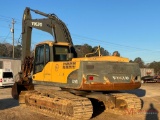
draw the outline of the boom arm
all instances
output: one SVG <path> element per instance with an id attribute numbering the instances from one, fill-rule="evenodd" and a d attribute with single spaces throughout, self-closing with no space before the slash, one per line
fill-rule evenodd
<path id="1" fill-rule="evenodd" d="M 21 67 L 22 71 L 21 72 L 23 77 L 21 78 L 24 79 L 28 79 L 28 77 L 30 74 L 32 70 L 32 66 L 31 68 L 33 62 L 33 58 L 30 57 L 30 53 L 31 41 L 32 28 L 34 28 L 50 33 L 54 38 L 54 42 L 58 42 L 69 43 L 71 52 L 74 53 L 74 57 L 76 57 L 76 53 L 74 47 L 73 49 L 73 45 L 71 37 L 69 32 L 66 26 L 63 21 L 62 21 L 55 15 L 48 14 L 41 12 L 40 11 L 31 9 L 27 7 L 24 12 L 22 22 L 22 50 Z M 39 19 L 32 19 L 30 12 L 31 11 L 32 11 L 45 17 L 47 18 Z"/>
<path id="2" fill-rule="evenodd" d="M 22 24 L 22 49 L 21 68 L 21 72 L 19 72 L 18 76 L 15 83 L 12 88 L 12 94 L 13 98 L 18 99 L 18 97 L 21 91 L 24 90 L 34 90 L 34 85 L 32 84 L 31 73 L 33 65 L 33 62 L 34 58 L 32 57 L 30 57 L 31 37 L 32 32 L 32 28 L 34 28 L 50 33 L 54 38 L 54 42 L 60 42 L 69 43 L 70 47 L 71 53 L 74 53 L 74 58 L 77 55 L 73 46 L 72 40 L 69 32 L 66 26 L 63 21 L 60 20 L 56 15 L 52 14 L 48 14 L 35 10 L 31 9 L 27 7 L 26 8 L 23 15 Z M 32 11 L 45 17 L 47 18 L 39 19 L 32 19 L 30 12 L 31 11 Z"/>
<path id="3" fill-rule="evenodd" d="M 26 56 L 30 56 L 30 54 L 31 38 L 32 28 L 35 28 L 49 33 L 54 37 L 54 41 L 57 42 L 65 42 L 71 44 L 73 47 L 73 43 L 69 32 L 64 22 L 59 19 L 55 14 L 48 14 L 41 12 L 37 10 L 29 9 L 31 8 L 26 7 L 25 11 L 24 12 L 22 23 L 22 59 L 23 61 Z M 32 11 L 45 17 L 47 17 L 48 18 L 38 19 L 32 19 L 31 16 L 30 11 Z"/>

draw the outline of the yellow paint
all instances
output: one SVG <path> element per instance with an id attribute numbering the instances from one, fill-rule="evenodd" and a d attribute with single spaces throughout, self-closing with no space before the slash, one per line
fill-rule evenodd
<path id="1" fill-rule="evenodd" d="M 80 61 L 104 61 L 117 62 L 129 62 L 129 60 L 130 59 L 121 57 L 113 56 L 99 56 L 101 57 L 97 56 L 95 57 L 91 57 L 77 58 L 73 58 L 72 61 L 77 61 L 75 62 Z"/>
<path id="2" fill-rule="evenodd" d="M 47 63 L 42 72 L 37 73 L 33 75 L 33 77 L 34 75 L 33 80 L 52 82 L 63 83 L 67 83 L 67 78 L 69 74 L 73 71 L 77 69 L 79 69 L 80 63 L 81 62 L 76 62 L 76 64 L 74 70 L 73 68 L 69 69 L 70 68 L 66 69 L 63 69 L 63 63 L 65 62 L 51 62 Z M 68 61 L 69 64 L 72 61 Z"/>
<path id="3" fill-rule="evenodd" d="M 79 69 L 80 65 L 80 61 L 102 61 L 119 62 L 129 62 L 129 60 L 130 59 L 121 57 L 113 56 L 98 56 L 94 57 L 90 57 L 78 58 L 73 58 L 72 61 L 55 62 L 49 62 L 47 63 L 42 71 L 33 75 L 33 80 L 52 82 L 61 83 L 67 83 L 67 78 L 69 74 L 73 71 L 77 69 Z M 47 44 L 50 46 L 57 45 L 63 45 L 68 46 L 71 44 L 67 43 L 62 43 L 60 42 L 56 43 L 53 41 L 44 41 L 46 42 L 42 42 L 36 45 Z"/>
<path id="4" fill-rule="evenodd" d="M 77 69 L 79 69 L 80 65 L 80 61 L 103 61 L 120 62 L 129 62 L 129 59 L 127 58 L 118 57 L 114 56 L 102 56 L 98 57 L 93 57 L 77 58 L 73 58 L 72 61 L 56 62 L 51 62 L 47 63 L 42 72 L 36 73 L 34 76 L 33 80 L 44 81 L 50 82 L 63 83 L 67 83 L 67 78 L 69 74 L 73 71 Z"/>

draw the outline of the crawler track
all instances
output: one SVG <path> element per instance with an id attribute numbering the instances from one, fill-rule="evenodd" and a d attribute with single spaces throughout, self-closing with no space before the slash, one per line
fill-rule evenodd
<path id="1" fill-rule="evenodd" d="M 116 94 L 112 94 L 112 96 L 116 99 L 115 106 L 116 106 L 120 109 L 135 109 L 140 110 L 141 108 L 141 102 L 140 98 L 139 98 L 135 95 L 134 94 L 122 93 L 118 93 Z"/>
<path id="2" fill-rule="evenodd" d="M 45 92 L 38 91 L 22 92 L 20 96 L 20 104 L 25 104 L 28 106 L 30 106 L 48 113 L 53 114 L 54 117 L 58 119 L 73 120 L 83 119 L 84 120 L 90 119 L 92 116 L 93 110 L 91 102 L 88 98 L 80 97 L 81 96 L 76 96 L 68 92 L 64 91 L 53 91 L 50 90 L 46 91 L 45 89 Z"/>
<path id="3" fill-rule="evenodd" d="M 75 95 L 72 94 L 66 91 L 48 90 L 42 90 L 40 91 L 22 91 L 20 95 L 19 103 L 22 105 L 24 105 L 24 104 L 35 109 L 35 110 L 47 115 L 52 116 L 57 119 L 72 120 L 87 120 L 91 118 L 93 113 L 93 107 L 91 102 L 88 98 Z M 137 96 L 133 94 L 123 93 L 115 93 L 110 96 L 113 104 L 114 102 L 114 107 L 110 108 L 112 109 L 123 110 L 121 111 L 128 109 L 140 110 L 141 108 L 141 101 Z M 107 110 L 108 105 L 107 102 L 104 101 Z"/>

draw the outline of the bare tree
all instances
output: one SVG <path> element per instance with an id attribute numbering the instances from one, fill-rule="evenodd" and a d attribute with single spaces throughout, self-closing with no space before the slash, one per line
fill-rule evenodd
<path id="1" fill-rule="evenodd" d="M 7 52 L 7 46 L 6 48 L 5 44 L 0 44 L 0 56 L 3 57 L 8 57 Z"/>

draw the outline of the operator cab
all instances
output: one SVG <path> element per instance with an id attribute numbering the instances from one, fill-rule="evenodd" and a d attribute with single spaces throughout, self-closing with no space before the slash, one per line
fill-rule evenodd
<path id="1" fill-rule="evenodd" d="M 77 57 L 77 55 L 74 48 L 67 43 L 68 44 L 64 43 L 58 44 L 60 43 L 48 42 L 49 41 L 41 43 L 37 45 L 36 44 L 35 52 L 34 69 L 34 73 L 36 73 L 42 71 L 44 67 L 48 62 L 53 61 L 57 62 L 64 61 L 70 61 L 73 57 Z"/>

